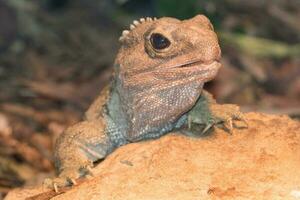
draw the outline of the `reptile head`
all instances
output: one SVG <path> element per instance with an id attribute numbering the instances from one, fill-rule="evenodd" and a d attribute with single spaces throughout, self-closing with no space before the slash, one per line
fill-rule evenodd
<path id="1" fill-rule="evenodd" d="M 159 19 L 143 18 L 138 21 L 134 21 L 130 27 L 130 31 L 125 30 L 120 38 L 122 44 L 115 62 L 116 70 L 116 77 L 120 94 L 123 102 L 127 105 L 126 111 L 133 122 L 132 122 L 130 130 L 134 135 L 133 126 L 139 126 L 137 132 L 142 132 L 146 130 L 140 130 L 143 125 L 152 128 L 158 124 L 165 124 L 169 122 L 173 122 L 192 107 L 198 98 L 204 83 L 214 78 L 220 66 L 219 62 L 221 53 L 217 37 L 209 20 L 204 15 L 198 15 L 193 18 L 181 21 L 173 18 L 165 17 Z M 144 122 L 138 123 L 135 121 L 140 119 Z M 158 113 L 163 111 L 163 115 Z M 148 117 L 150 121 L 146 121 Z M 160 125 L 156 131 L 161 127 Z"/>
<path id="2" fill-rule="evenodd" d="M 153 84 L 153 79 L 157 78 L 176 81 L 178 79 L 181 83 L 183 78 L 187 81 L 195 81 L 203 83 L 214 78 L 218 70 L 221 53 L 217 37 L 209 20 L 204 15 L 198 15 L 191 19 L 181 21 L 177 19 L 165 17 L 159 19 L 143 18 L 138 21 L 134 21 L 130 27 L 130 31 L 125 30 L 120 38 L 122 44 L 116 61 L 120 68 L 120 73 L 129 81 L 137 79 L 141 80 L 145 83 L 147 76 Z"/>

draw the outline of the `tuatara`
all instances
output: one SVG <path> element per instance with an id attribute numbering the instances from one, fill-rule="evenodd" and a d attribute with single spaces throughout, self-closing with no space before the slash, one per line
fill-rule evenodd
<path id="1" fill-rule="evenodd" d="M 58 138 L 55 148 L 55 164 L 59 173 L 58 178 L 48 179 L 45 183 L 56 190 L 60 187 L 67 185 L 76 184 L 76 179 L 92 171 L 93 163 L 104 158 L 119 146 L 138 141 L 157 138 L 173 130 L 178 129 L 185 125 L 203 124 L 207 127 L 205 131 L 216 123 L 229 121 L 240 118 L 235 116 L 241 116 L 239 109 L 228 110 L 229 106 L 216 104 L 207 92 L 202 92 L 204 83 L 213 79 L 216 75 L 220 67 L 221 52 L 217 37 L 209 20 L 204 15 L 198 15 L 193 18 L 183 21 L 174 18 L 164 17 L 159 19 L 143 18 L 134 21 L 130 26 L 130 30 L 125 30 L 120 38 L 121 46 L 114 63 L 114 77 L 112 83 L 104 89 L 85 114 L 84 120 L 70 127 Z M 223 107 L 228 114 L 220 117 Z M 214 116 L 215 106 L 218 111 Z M 194 112 L 189 111 L 194 107 Z M 209 112 L 209 115 L 201 112 Z"/>

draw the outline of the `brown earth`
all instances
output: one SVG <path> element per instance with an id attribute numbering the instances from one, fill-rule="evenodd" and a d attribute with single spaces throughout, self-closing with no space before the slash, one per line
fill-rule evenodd
<path id="1" fill-rule="evenodd" d="M 249 129 L 235 129 L 232 135 L 218 129 L 208 137 L 195 138 L 173 133 L 156 140 L 130 144 L 119 148 L 95 168 L 96 177 L 81 181 L 79 185 L 69 188 L 63 188 L 58 194 L 40 186 L 34 188 L 18 189 L 12 191 L 6 196 L 6 200 L 21 199 L 62 199 L 66 200 L 115 199 L 165 199 L 179 200 L 200 199 L 300 199 L 300 123 L 285 116 L 270 115 L 255 113 L 247 113 L 246 117 L 249 124 Z"/>

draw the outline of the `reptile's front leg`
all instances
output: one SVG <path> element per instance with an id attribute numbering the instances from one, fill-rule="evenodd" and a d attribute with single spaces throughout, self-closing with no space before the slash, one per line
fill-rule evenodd
<path id="1" fill-rule="evenodd" d="M 239 106 L 231 104 L 218 104 L 215 100 L 211 94 L 204 90 L 196 104 L 191 111 L 188 112 L 188 127 L 189 131 L 195 134 L 195 126 L 203 125 L 204 127 L 201 132 L 201 135 L 205 134 L 208 130 L 212 128 L 216 125 L 220 125 L 224 128 L 231 132 L 235 124 L 236 126 L 236 121 L 242 121 L 244 124 L 243 128 L 248 126 L 243 116 L 243 114 L 240 110 Z"/>
<path id="2" fill-rule="evenodd" d="M 57 191 L 59 187 L 75 184 L 76 186 L 76 179 L 86 174 L 91 172 L 91 167 L 93 166 L 93 162 L 104 158 L 108 153 L 112 151 L 113 146 L 110 141 L 108 137 L 104 132 L 105 128 L 104 124 L 102 120 L 97 120 L 93 121 L 86 121 L 80 122 L 69 128 L 59 137 L 56 143 L 55 150 L 55 163 L 59 174 L 58 178 L 50 179 L 46 179 L 44 183 L 47 186 L 53 188 Z"/>

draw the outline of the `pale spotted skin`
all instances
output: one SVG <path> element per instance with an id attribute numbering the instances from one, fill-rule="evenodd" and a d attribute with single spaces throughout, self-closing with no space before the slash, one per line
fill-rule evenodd
<path id="1" fill-rule="evenodd" d="M 201 96 L 204 83 L 215 78 L 220 67 L 221 53 L 217 37 L 209 20 L 204 15 L 198 15 L 193 18 L 181 21 L 173 18 L 164 17 L 157 20 L 143 19 L 131 26 L 132 31 L 125 31 L 120 39 L 122 44 L 115 60 L 115 67 L 114 78 L 110 86 L 106 87 L 86 112 L 84 120 L 67 129 L 57 140 L 55 150 L 55 163 L 59 174 L 57 178 L 45 180 L 45 184 L 52 187 L 57 191 L 59 187 L 77 183 L 76 179 L 87 174 L 92 174 L 93 163 L 104 158 L 119 146 L 138 141 L 157 138 L 175 129 L 180 129 L 183 125 L 210 124 L 211 116 L 215 116 L 213 111 L 216 104 L 210 104 L 205 95 Z M 236 111 L 229 112 L 228 116 L 217 118 L 224 122 L 236 115 Z M 211 111 L 209 116 L 202 112 Z M 220 106 L 217 110 L 223 110 Z"/>

